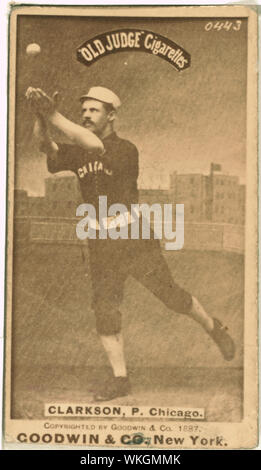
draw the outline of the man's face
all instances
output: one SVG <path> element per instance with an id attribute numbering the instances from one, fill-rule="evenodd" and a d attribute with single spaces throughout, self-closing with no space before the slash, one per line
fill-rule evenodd
<path id="1" fill-rule="evenodd" d="M 92 99 L 86 99 L 82 104 L 82 112 L 83 126 L 92 132 L 98 135 L 102 135 L 110 121 L 109 115 L 106 110 L 102 102 Z"/>

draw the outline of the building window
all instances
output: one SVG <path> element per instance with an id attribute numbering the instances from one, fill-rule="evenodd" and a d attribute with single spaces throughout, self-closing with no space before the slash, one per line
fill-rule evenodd
<path id="1" fill-rule="evenodd" d="M 221 181 L 221 185 L 224 185 L 224 181 L 222 179 Z"/>
<path id="2" fill-rule="evenodd" d="M 194 207 L 192 204 L 190 207 L 190 213 L 193 214 L 194 212 Z"/>
<path id="3" fill-rule="evenodd" d="M 57 191 L 56 190 L 56 183 L 54 183 L 53 186 L 53 192 Z"/>
<path id="4" fill-rule="evenodd" d="M 54 203 L 53 201 L 53 209 L 56 209 L 57 205 L 57 204 L 56 200 Z"/>
<path id="5" fill-rule="evenodd" d="M 194 178 L 192 176 L 190 179 L 190 183 L 193 184 L 194 182 Z"/>

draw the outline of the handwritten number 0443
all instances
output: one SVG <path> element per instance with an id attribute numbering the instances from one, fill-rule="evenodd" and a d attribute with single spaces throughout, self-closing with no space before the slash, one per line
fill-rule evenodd
<path id="1" fill-rule="evenodd" d="M 221 21 L 212 22 L 212 21 L 207 23 L 205 26 L 205 30 L 208 31 L 214 30 L 217 31 L 223 30 L 227 31 L 231 30 L 235 31 L 239 31 L 241 28 L 242 21 L 241 20 L 237 20 L 232 22 L 231 21 L 219 22 Z"/>

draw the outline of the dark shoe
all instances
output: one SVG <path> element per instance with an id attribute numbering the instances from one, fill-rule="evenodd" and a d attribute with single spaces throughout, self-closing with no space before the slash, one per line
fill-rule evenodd
<path id="1" fill-rule="evenodd" d="M 235 353 L 235 345 L 233 340 L 230 336 L 227 331 L 227 327 L 223 326 L 221 322 L 217 319 L 213 317 L 214 325 L 214 329 L 209 333 L 210 337 L 214 340 L 221 352 L 225 360 L 230 361 L 234 359 Z"/>
<path id="2" fill-rule="evenodd" d="M 127 396 L 131 391 L 131 386 L 128 377 L 114 377 L 111 381 L 111 382 L 106 384 L 101 390 L 94 395 L 94 400 L 97 401 L 108 401 L 118 397 Z"/>

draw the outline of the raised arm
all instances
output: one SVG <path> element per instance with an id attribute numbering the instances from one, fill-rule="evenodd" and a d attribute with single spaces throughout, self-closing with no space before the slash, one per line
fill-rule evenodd
<path id="1" fill-rule="evenodd" d="M 46 123 L 48 122 L 61 131 L 75 144 L 89 151 L 94 151 L 98 153 L 102 153 L 104 149 L 102 141 L 93 133 L 87 129 L 69 120 L 56 110 L 56 104 L 55 95 L 51 98 L 39 88 L 36 89 L 29 87 L 26 93 L 26 97 L 37 116 L 37 120 L 36 129 L 41 127 L 40 133 L 44 137 L 44 141 L 49 150 L 52 148 L 55 152 L 55 145 L 58 149 L 58 145 L 54 143 L 48 135 L 48 131 Z"/>
<path id="2" fill-rule="evenodd" d="M 41 151 L 47 154 L 51 157 L 55 157 L 57 153 L 58 149 L 58 145 L 54 142 L 49 133 L 48 126 L 46 121 L 44 117 L 40 114 L 36 114 L 36 120 L 34 124 L 33 134 L 37 139 L 39 143 L 39 147 Z"/>

